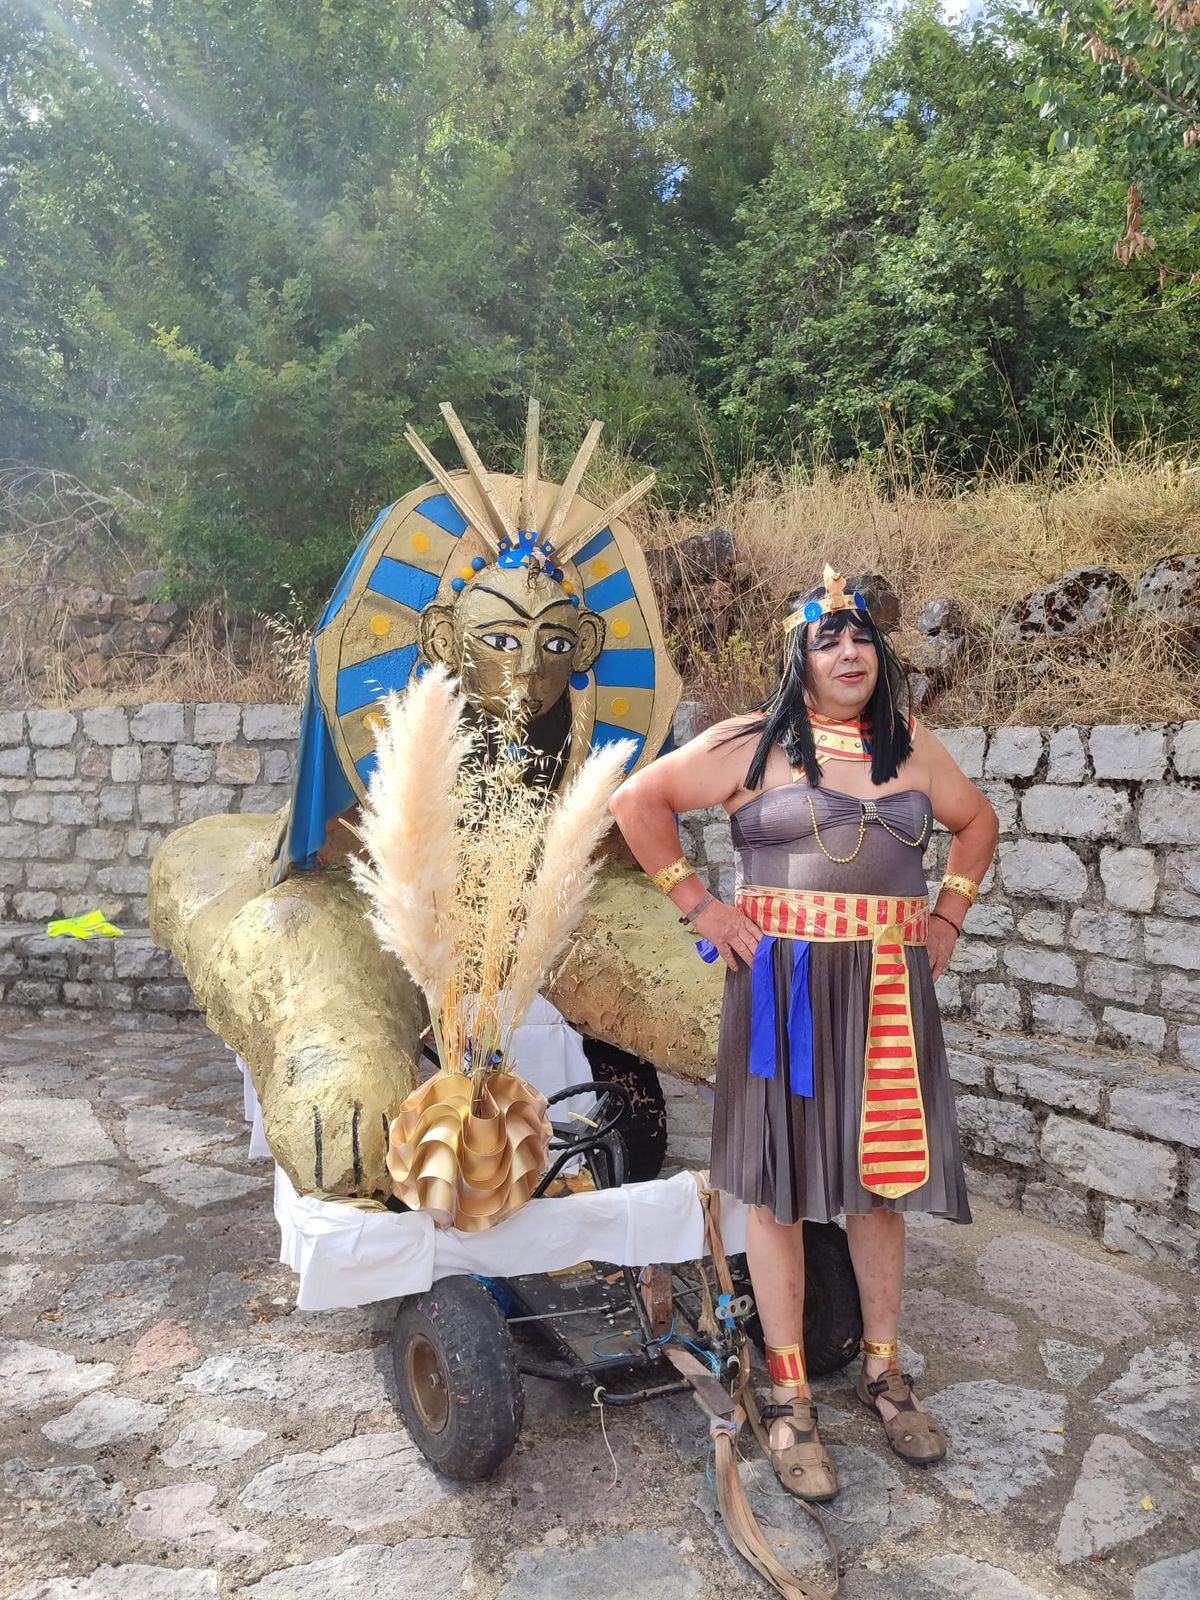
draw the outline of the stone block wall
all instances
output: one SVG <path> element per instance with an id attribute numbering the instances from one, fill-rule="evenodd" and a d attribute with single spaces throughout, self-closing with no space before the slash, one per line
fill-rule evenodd
<path id="1" fill-rule="evenodd" d="M 1092 1233 L 1116 1249 L 1200 1267 L 1200 1066 L 1200 721 L 1172 727 L 956 729 L 941 735 L 962 767 L 987 792 L 1002 822 L 998 859 L 941 988 L 964 1147 L 972 1170 L 972 1190 L 1033 1216 Z M 148 863 L 164 834 L 183 823 L 214 813 L 277 810 L 288 798 L 300 714 L 295 706 L 157 705 L 0 713 L 0 992 L 9 1008 L 99 1010 L 132 1028 L 152 1013 L 155 1028 L 186 1017 L 195 1006 L 174 959 L 153 947 L 145 930 Z M 734 872 L 728 818 L 719 808 L 683 817 L 684 847 L 719 893 L 732 894 Z M 48 938 L 48 919 L 100 907 L 128 932 L 119 940 Z M 945 864 L 949 836 L 939 830 L 928 856 L 932 894 Z M 696 707 L 684 704 L 675 731 L 680 743 L 697 732 Z"/>
<path id="2" fill-rule="evenodd" d="M 957 948 L 953 965 L 939 986 L 944 1011 L 992 1029 L 1055 1035 L 1082 1045 L 1136 1052 L 1166 1063 L 1200 1069 L 1200 726 L 1200 721 L 1178 725 L 984 729 L 960 728 L 940 733 L 962 768 L 985 791 L 999 815 L 1001 834 L 997 860 Z M 728 896 L 733 884 L 732 854 L 726 817 L 719 809 L 684 817 L 685 848 L 703 865 L 712 887 Z M 927 858 L 933 895 L 945 865 L 950 836 L 938 829 Z"/>
<path id="3" fill-rule="evenodd" d="M 970 1192 L 1054 1225 L 1093 1234 L 1112 1249 L 1200 1270 L 1200 1072 L 1162 1070 L 1134 1058 L 1074 1051 L 1060 1042 L 1002 1034 L 947 1022 L 946 1037 Z"/>
<path id="4" fill-rule="evenodd" d="M 52 709 L 0 712 L 0 922 L 43 925 L 54 918 L 103 908 L 121 927 L 143 928 L 147 921 L 147 880 L 150 860 L 165 834 L 186 822 L 217 813 L 275 811 L 288 800 L 300 711 L 291 705 L 157 704 L 72 711 Z"/>

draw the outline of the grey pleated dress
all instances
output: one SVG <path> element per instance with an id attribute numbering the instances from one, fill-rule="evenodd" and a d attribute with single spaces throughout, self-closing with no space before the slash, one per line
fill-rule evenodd
<path id="1" fill-rule="evenodd" d="M 970 1219 L 953 1094 L 929 959 L 923 946 L 906 946 L 917 1067 L 927 1125 L 930 1176 L 920 1187 L 893 1201 L 868 1193 L 859 1180 L 858 1155 L 872 956 L 871 942 L 815 942 L 810 945 L 809 991 L 812 1013 L 813 1098 L 791 1091 L 787 1018 L 796 943 L 780 937 L 774 946 L 776 1067 L 773 1080 L 750 1074 L 751 971 L 727 971 L 718 1053 L 711 1165 L 713 1186 L 754 1205 L 769 1207 L 780 1222 L 828 1221 L 842 1214 L 867 1214 L 877 1205 L 930 1213 L 966 1224 Z M 929 799 L 915 790 L 876 799 L 877 813 L 893 832 L 870 820 L 856 859 L 837 865 L 823 852 L 814 836 L 810 795 L 823 843 L 832 856 L 850 856 L 858 840 L 863 803 L 834 789 L 793 783 L 764 790 L 731 818 L 739 885 L 914 898 L 928 893 L 922 858 L 932 827 Z"/>

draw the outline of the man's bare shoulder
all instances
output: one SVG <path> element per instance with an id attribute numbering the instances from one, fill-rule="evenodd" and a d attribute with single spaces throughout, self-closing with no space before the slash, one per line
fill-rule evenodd
<path id="1" fill-rule="evenodd" d="M 713 724 L 699 735 L 698 739 L 704 741 L 711 748 L 727 744 L 735 741 L 739 742 L 761 735 L 764 717 L 761 712 L 751 712 L 724 719 Z"/>

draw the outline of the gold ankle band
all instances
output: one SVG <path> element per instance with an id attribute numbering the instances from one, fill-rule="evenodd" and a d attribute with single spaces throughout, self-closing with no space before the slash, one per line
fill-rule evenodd
<path id="1" fill-rule="evenodd" d="M 803 1349 L 799 1343 L 784 1347 L 774 1347 L 767 1345 L 765 1351 L 767 1368 L 772 1382 L 779 1386 L 801 1390 L 808 1386 Z"/>
<path id="2" fill-rule="evenodd" d="M 861 1341 L 861 1347 L 865 1356 L 872 1359 L 881 1359 L 895 1362 L 898 1356 L 898 1345 L 896 1340 L 876 1341 L 864 1337 Z"/>

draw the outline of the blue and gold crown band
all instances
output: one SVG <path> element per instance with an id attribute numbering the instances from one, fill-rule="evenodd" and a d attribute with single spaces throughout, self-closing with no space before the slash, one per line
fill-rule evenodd
<path id="1" fill-rule="evenodd" d="M 846 594 L 846 580 L 827 564 L 824 569 L 823 582 L 825 597 L 821 599 L 811 599 L 802 608 L 785 619 L 783 626 L 785 634 L 800 625 L 819 622 L 823 616 L 844 610 L 855 611 L 864 615 L 868 614 L 867 602 L 862 594 L 856 591 Z"/>

